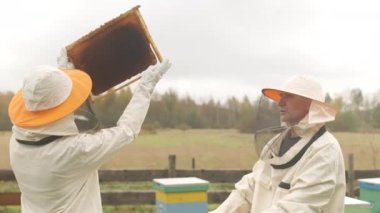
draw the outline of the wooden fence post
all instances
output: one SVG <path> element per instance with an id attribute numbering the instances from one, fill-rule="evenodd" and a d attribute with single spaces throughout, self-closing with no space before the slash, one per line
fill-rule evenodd
<path id="1" fill-rule="evenodd" d="M 353 197 L 355 192 L 354 185 L 355 178 L 354 169 L 354 156 L 351 152 L 348 156 L 348 165 L 347 178 L 348 192 L 348 196 Z"/>
<path id="2" fill-rule="evenodd" d="M 170 177 L 176 177 L 176 155 L 169 155 L 169 160 L 168 175 Z"/>

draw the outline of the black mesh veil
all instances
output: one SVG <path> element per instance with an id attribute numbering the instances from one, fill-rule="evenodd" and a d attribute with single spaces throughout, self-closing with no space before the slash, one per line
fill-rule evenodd
<path id="1" fill-rule="evenodd" d="M 79 132 L 81 133 L 84 132 L 89 132 L 98 130 L 100 128 L 100 124 L 92 108 L 91 98 L 88 98 L 74 113 L 74 120 Z"/>
<path id="2" fill-rule="evenodd" d="M 285 132 L 286 128 L 281 125 L 279 108 L 276 102 L 273 101 L 262 95 L 259 100 L 257 105 L 257 109 L 255 126 L 254 130 L 255 142 L 255 147 L 256 151 L 259 156 L 264 148 L 273 137 L 280 134 L 280 136 Z M 276 137 L 281 141 L 281 137 Z M 271 143 L 274 145 L 277 143 Z"/>

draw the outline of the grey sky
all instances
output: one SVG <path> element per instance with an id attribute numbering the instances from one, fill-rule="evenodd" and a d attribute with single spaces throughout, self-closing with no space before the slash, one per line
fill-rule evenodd
<path id="1" fill-rule="evenodd" d="M 41 0 L 28 1 L 9 1 L 1 7 L 0 15 L 1 33 L 0 65 L 1 77 L 0 91 L 10 90 L 15 91 L 21 87 L 23 78 L 33 66 L 41 64 L 56 65 L 56 60 L 61 48 L 71 43 L 107 21 L 137 5 L 141 5 L 140 10 L 157 45 L 164 57 L 170 58 L 173 64 L 172 68 L 158 86 L 157 91 L 164 91 L 170 87 L 183 95 L 188 94 L 199 99 L 206 99 L 212 97 L 222 100 L 230 96 L 244 96 L 255 97 L 262 87 L 282 85 L 283 80 L 295 74 L 304 74 L 313 76 L 321 82 L 326 90 L 332 94 L 339 94 L 349 89 L 360 88 L 365 93 L 374 94 L 380 88 L 377 77 L 380 69 L 380 2 L 364 0 L 243 0 L 239 1 L 225 0 L 194 0 L 190 1 L 170 0 L 125 1 L 77 0 L 55 1 Z"/>

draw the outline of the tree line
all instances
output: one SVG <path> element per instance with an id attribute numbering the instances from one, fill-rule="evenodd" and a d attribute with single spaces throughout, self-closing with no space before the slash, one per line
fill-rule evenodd
<path id="1" fill-rule="evenodd" d="M 229 97 L 223 102 L 212 99 L 199 103 L 189 96 L 185 97 L 181 97 L 173 90 L 169 90 L 162 94 L 155 93 L 152 99 L 148 113 L 142 129 L 153 131 L 159 128 L 177 128 L 181 129 L 198 128 L 206 128 L 221 129 L 234 128 L 246 133 L 253 133 L 255 129 L 259 129 L 264 126 L 268 126 L 275 125 L 279 123 L 278 111 L 275 103 L 259 97 L 250 100 L 247 95 L 240 100 L 235 97 Z M 374 131 L 380 128 L 380 104 L 377 97 L 370 100 L 364 97 L 360 89 L 354 89 L 349 92 L 349 97 L 338 96 L 333 98 L 328 94 L 326 94 L 326 101 L 333 106 L 337 111 L 336 121 L 327 124 L 331 131 Z M 96 114 L 103 127 L 110 127 L 115 125 L 117 120 L 132 97 L 132 93 L 130 89 L 125 89 L 116 93 L 105 96 L 95 102 L 93 106 Z M 0 130 L 6 131 L 11 129 L 12 125 L 9 119 L 7 109 L 10 101 L 14 94 L 11 92 L 0 92 Z"/>

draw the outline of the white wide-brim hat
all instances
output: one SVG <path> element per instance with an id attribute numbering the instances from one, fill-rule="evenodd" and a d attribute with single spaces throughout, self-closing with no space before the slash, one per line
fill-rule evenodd
<path id="1" fill-rule="evenodd" d="M 8 112 L 10 118 L 13 124 L 22 127 L 37 127 L 49 124 L 63 118 L 76 110 L 89 96 L 91 92 L 92 84 L 90 76 L 86 73 L 80 70 L 75 69 L 63 70 L 50 66 L 37 66 L 33 71 L 25 80 L 24 83 L 23 88 L 18 91 L 12 99 L 9 105 Z"/>
<path id="2" fill-rule="evenodd" d="M 262 89 L 262 93 L 267 97 L 277 102 L 279 102 L 281 98 L 281 93 L 288 93 L 293 94 L 307 98 L 313 101 L 310 107 L 309 112 L 309 116 L 313 116 L 316 120 L 321 121 L 329 121 L 334 120 L 336 111 L 334 108 L 325 102 L 325 96 L 322 89 L 321 85 L 315 80 L 307 76 L 298 75 L 293 77 L 286 81 L 282 87 L 278 89 L 276 88 L 266 88 Z"/>

